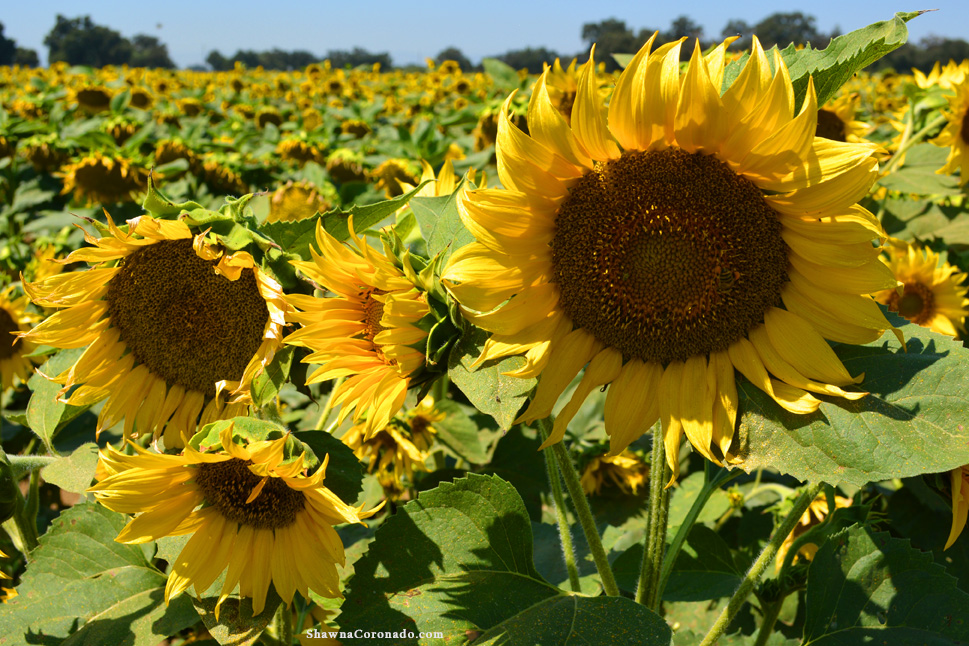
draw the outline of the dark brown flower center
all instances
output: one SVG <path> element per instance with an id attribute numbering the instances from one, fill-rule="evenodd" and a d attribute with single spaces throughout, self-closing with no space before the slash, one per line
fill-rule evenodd
<path id="1" fill-rule="evenodd" d="M 214 396 L 217 381 L 241 379 L 246 366 L 258 350 L 269 315 L 264 298 L 259 293 L 253 269 L 244 269 L 239 279 L 232 281 L 214 271 L 215 262 L 199 258 L 192 246 L 192 239 L 162 241 L 145 247 L 125 258 L 117 274 L 111 279 L 107 296 L 110 319 L 136 360 L 168 383 Z"/>
<path id="2" fill-rule="evenodd" d="M 969 110 L 966 110 L 963 116 L 960 129 L 960 136 L 961 140 L 964 145 L 969 145 Z"/>
<path id="3" fill-rule="evenodd" d="M 6 309 L 0 307 L 0 359 L 7 359 L 15 355 L 21 343 L 20 339 L 10 333 L 20 331 L 18 324 Z"/>
<path id="4" fill-rule="evenodd" d="M 217 508 L 225 519 L 258 529 L 280 529 L 291 525 L 305 506 L 305 497 L 302 492 L 292 489 L 279 478 L 269 477 L 262 490 L 254 500 L 246 502 L 253 490 L 262 479 L 247 468 L 252 462 L 239 459 L 232 459 L 227 461 L 199 465 L 195 480 L 208 504 Z"/>
<path id="5" fill-rule="evenodd" d="M 846 141 L 846 130 L 844 121 L 834 112 L 825 109 L 818 110 L 817 121 L 816 136 L 842 142 Z"/>
<path id="6" fill-rule="evenodd" d="M 890 310 L 898 313 L 914 323 L 921 325 L 930 321 L 935 314 L 934 297 L 930 288 L 918 282 L 905 283 L 902 295 L 894 291 L 890 294 L 888 306 Z"/>
<path id="7" fill-rule="evenodd" d="M 584 328 L 603 343 L 620 351 L 624 357 L 666 363 L 725 349 L 763 321 L 764 311 L 781 303 L 780 292 L 787 279 L 788 249 L 781 236 L 781 224 L 758 188 L 714 157 L 673 148 L 668 150 L 625 154 L 621 158 L 598 166 L 575 184 L 558 211 L 552 245 L 554 275 L 560 289 L 562 306 L 576 327 Z"/>
<path id="8" fill-rule="evenodd" d="M 381 295 L 385 293 L 382 289 L 373 289 L 366 296 L 362 306 L 365 330 L 365 337 L 373 344 L 375 336 L 385 329 L 381 324 L 381 320 L 385 304 L 373 298 L 374 294 Z M 377 348 L 376 344 L 373 345 Z"/>

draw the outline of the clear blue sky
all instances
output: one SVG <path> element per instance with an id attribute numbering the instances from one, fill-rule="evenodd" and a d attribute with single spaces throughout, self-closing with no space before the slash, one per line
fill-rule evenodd
<path id="1" fill-rule="evenodd" d="M 95 23 L 108 26 L 129 37 L 141 33 L 155 36 L 168 45 L 170 56 L 179 67 L 203 63 L 208 52 L 216 48 L 227 56 L 239 49 L 302 49 L 321 55 L 332 49 L 350 49 L 357 45 L 374 52 L 389 51 L 395 64 L 419 63 L 451 45 L 460 48 L 471 61 L 525 46 L 543 46 L 569 56 L 584 48 L 580 35 L 582 24 L 616 17 L 635 30 L 642 28 L 666 29 L 677 16 L 686 14 L 704 27 L 707 37 L 718 37 L 728 20 L 738 18 L 753 24 L 775 11 L 801 11 L 816 18 L 819 30 L 827 33 L 838 26 L 843 33 L 892 16 L 897 11 L 940 9 L 909 22 L 910 40 L 917 41 L 928 34 L 969 40 L 969 0 L 922 0 L 927 6 L 919 6 L 916 0 L 890 1 L 824 0 L 777 5 L 760 2 L 706 0 L 690 2 L 638 0 L 618 2 L 501 0 L 439 2 L 375 0 L 317 0 L 311 3 L 280 0 L 237 0 L 231 3 L 179 0 L 130 2 L 41 0 L 21 3 L 8 2 L 0 15 L 6 34 L 21 46 L 35 49 L 45 63 L 48 49 L 42 43 L 59 12 L 69 18 L 90 14 Z"/>

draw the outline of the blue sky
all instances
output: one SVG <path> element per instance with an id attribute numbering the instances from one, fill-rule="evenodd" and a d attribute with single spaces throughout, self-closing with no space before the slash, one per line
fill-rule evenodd
<path id="1" fill-rule="evenodd" d="M 718 37 L 727 20 L 738 18 L 753 24 L 775 11 L 801 11 L 815 17 L 820 30 L 827 33 L 838 26 L 843 33 L 892 16 L 894 12 L 938 8 L 909 22 L 910 40 L 917 41 L 928 34 L 969 40 L 969 3 L 965 0 L 923 0 L 928 6 L 890 1 L 815 0 L 771 7 L 767 3 L 736 1 L 661 2 L 641 0 L 619 2 L 496 0 L 481 2 L 444 2 L 368 0 L 298 2 L 282 0 L 236 0 L 230 3 L 178 0 L 130 3 L 102 0 L 84 2 L 51 0 L 8 5 L 0 14 L 6 37 L 15 39 L 20 46 L 35 48 L 45 63 L 47 51 L 42 42 L 60 13 L 70 18 L 85 15 L 130 37 L 138 33 L 152 34 L 168 45 L 170 56 L 181 67 L 203 62 L 208 52 L 216 48 L 227 56 L 239 49 L 304 49 L 320 55 L 331 49 L 348 49 L 358 46 L 377 52 L 388 51 L 396 65 L 420 62 L 447 47 L 456 46 L 475 62 L 483 57 L 526 46 L 543 46 L 569 56 L 584 48 L 580 35 L 582 24 L 616 17 L 635 30 L 646 27 L 666 29 L 675 17 L 686 14 L 704 27 L 706 36 Z"/>

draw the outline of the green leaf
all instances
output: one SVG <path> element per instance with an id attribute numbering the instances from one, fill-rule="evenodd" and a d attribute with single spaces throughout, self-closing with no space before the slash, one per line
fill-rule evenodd
<path id="1" fill-rule="evenodd" d="M 621 68 L 625 69 L 629 64 L 635 56 L 635 54 L 621 53 L 616 53 L 611 56 Z"/>
<path id="2" fill-rule="evenodd" d="M 295 437 L 309 447 L 321 463 L 326 455 L 330 456 L 325 477 L 323 484 L 337 495 L 340 499 L 349 504 L 356 504 L 357 499 L 362 490 L 362 485 L 364 474 L 363 467 L 350 448 L 327 432 L 320 430 L 294 432 Z"/>
<path id="3" fill-rule="evenodd" d="M 356 563 L 339 620 L 343 630 L 443 632 L 447 640 L 455 635 L 475 636 L 477 644 L 570 644 L 574 643 L 669 644 L 671 632 L 660 617 L 626 599 L 599 600 L 567 595 L 545 581 L 534 568 L 530 522 L 522 500 L 511 485 L 497 477 L 474 474 L 420 494 L 418 499 L 403 506 L 379 528 L 368 552 Z M 424 640 L 420 644 L 446 644 L 445 640 Z M 397 643 L 418 644 L 416 638 Z"/>
<path id="4" fill-rule="evenodd" d="M 792 44 L 781 52 L 790 74 L 795 94 L 795 105 L 799 110 L 805 96 L 809 77 L 813 77 L 818 107 L 822 105 L 836 94 L 843 84 L 856 72 L 866 67 L 904 44 L 908 37 L 907 22 L 924 12 L 899 12 L 890 20 L 878 22 L 832 39 L 826 48 L 819 50 L 809 46 L 797 51 Z M 722 88 L 723 92 L 732 84 L 749 58 L 749 54 L 725 68 Z M 769 60 L 773 57 L 768 53 Z"/>
<path id="5" fill-rule="evenodd" d="M 309 252 L 310 247 L 315 241 L 315 233 L 317 225 L 321 220 L 321 216 L 317 215 L 297 222 L 274 222 L 261 225 L 259 230 L 278 244 L 285 253 L 300 257 L 304 260 L 310 260 L 311 256 Z"/>
<path id="6" fill-rule="evenodd" d="M 518 356 L 509 357 L 498 361 L 489 361 L 473 369 L 471 366 L 480 355 L 489 333 L 475 328 L 462 337 L 451 352 L 448 363 L 448 374 L 452 381 L 478 410 L 494 418 L 502 429 L 509 429 L 514 422 L 520 408 L 537 382 L 535 378 L 525 379 L 507 376 L 502 374 L 521 368 L 525 361 L 524 357 Z"/>
<path id="7" fill-rule="evenodd" d="M 281 600 L 274 587 L 270 586 L 263 611 L 259 615 L 253 616 L 252 600 L 248 597 L 240 599 L 230 598 L 224 601 L 220 609 L 219 620 L 215 619 L 214 611 L 219 596 L 205 597 L 199 600 L 193 600 L 195 609 L 211 635 L 222 646 L 251 646 L 255 644 L 275 615 Z"/>
<path id="8" fill-rule="evenodd" d="M 969 595 L 957 588 L 955 579 L 933 562 L 931 556 L 912 548 L 907 541 L 856 524 L 827 542 L 819 549 L 808 571 L 804 636 L 803 646 L 820 646 L 869 643 L 882 643 L 897 646 L 965 643 L 969 638 L 969 623 L 966 619 Z"/>
<path id="9" fill-rule="evenodd" d="M 698 524 L 691 529 L 686 543 L 677 558 L 663 597 L 666 601 L 699 601 L 731 596 L 739 585 L 742 577 L 742 572 L 738 569 L 730 549 L 721 537 L 710 528 Z"/>
<path id="10" fill-rule="evenodd" d="M 294 346 L 285 346 L 277 352 L 267 367 L 252 382 L 251 390 L 254 403 L 257 407 L 261 407 L 275 400 L 281 387 L 288 379 L 293 357 Z"/>
<path id="11" fill-rule="evenodd" d="M 77 448 L 70 456 L 59 458 L 54 462 L 42 469 L 41 474 L 44 480 L 66 491 L 83 494 L 91 484 L 94 477 L 98 459 L 98 448 L 96 444 L 89 442 Z"/>
<path id="12" fill-rule="evenodd" d="M 197 622 L 198 618 L 187 595 L 176 597 L 166 606 L 164 599 L 166 576 L 149 565 L 141 546 L 117 544 L 114 539 L 126 522 L 123 516 L 95 504 L 80 504 L 63 512 L 41 538 L 39 547 L 31 553 L 26 573 L 18 589 L 18 596 L 8 601 L 0 615 L 0 644 L 15 646 L 39 643 L 90 644 L 128 644 L 134 646 L 153 646 Z"/>
<path id="13" fill-rule="evenodd" d="M 945 164 L 948 153 L 946 149 L 930 143 L 922 143 L 911 148 L 905 155 L 905 161 L 901 168 L 878 180 L 878 184 L 890 190 L 921 195 L 957 195 L 961 193 L 958 180 L 953 176 L 937 173 Z"/>
<path id="14" fill-rule="evenodd" d="M 340 242 L 350 239 L 349 228 L 349 217 L 353 215 L 353 224 L 355 232 L 359 233 L 374 226 L 386 218 L 390 217 L 399 209 L 405 206 L 430 180 L 421 183 L 409 192 L 391 199 L 363 206 L 354 205 L 348 210 L 335 210 L 328 212 L 322 216 L 324 229 Z"/>
<path id="15" fill-rule="evenodd" d="M 442 253 L 442 261 L 446 261 L 454 251 L 475 240 L 474 236 L 465 228 L 457 209 L 457 190 L 450 195 L 437 197 L 415 197 L 410 204 L 427 245 L 428 255 L 432 258 Z"/>
<path id="16" fill-rule="evenodd" d="M 483 464 L 487 462 L 488 456 L 481 442 L 478 426 L 455 401 L 442 401 L 435 404 L 437 410 L 448 415 L 445 419 L 432 425 L 437 431 L 437 439 L 446 446 L 457 456 L 473 464 Z"/>
<path id="17" fill-rule="evenodd" d="M 819 411 L 809 415 L 794 415 L 780 408 L 770 397 L 745 380 L 738 379 L 737 385 L 741 400 L 741 467 L 749 472 L 760 467 L 772 468 L 804 480 L 844 483 L 861 486 L 869 482 L 944 471 L 969 463 L 969 351 L 960 343 L 887 313 L 888 319 L 903 331 L 907 345 L 907 353 L 889 333 L 880 340 L 863 346 L 839 345 L 834 349 L 851 375 L 867 375 L 859 386 L 871 394 L 856 401 L 824 396 Z"/>
<path id="18" fill-rule="evenodd" d="M 487 74 L 493 79 L 495 87 L 503 91 L 508 91 L 513 90 L 519 87 L 519 78 L 516 70 L 504 62 L 494 58 L 484 58 L 481 62 L 482 66 Z"/>
<path id="19" fill-rule="evenodd" d="M 961 207 L 935 204 L 932 200 L 916 200 L 900 199 L 887 201 L 883 223 L 888 234 L 905 240 L 923 240 L 940 239 L 951 245 L 969 245 L 969 214 Z"/>
<path id="20" fill-rule="evenodd" d="M 57 398 L 63 386 L 50 380 L 44 376 L 55 377 L 72 366 L 84 351 L 83 347 L 61 351 L 46 362 L 41 367 L 28 381 L 28 386 L 32 392 L 26 411 L 28 425 L 45 443 L 50 453 L 54 454 L 52 443 L 53 436 L 57 431 L 88 408 L 69 405 L 59 402 Z"/>

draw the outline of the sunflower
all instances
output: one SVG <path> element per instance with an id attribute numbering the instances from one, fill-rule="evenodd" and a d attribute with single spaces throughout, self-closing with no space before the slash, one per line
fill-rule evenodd
<path id="1" fill-rule="evenodd" d="M 287 307 L 279 285 L 257 267 L 251 255 L 244 251 L 228 254 L 206 238 L 206 232 L 194 234 L 186 223 L 141 216 L 128 221 L 128 232 L 116 226 L 108 215 L 107 235 L 98 239 L 86 234 L 86 240 L 95 246 L 72 251 L 64 263 L 83 261 L 98 264 L 92 269 L 61 274 L 24 286 L 35 305 L 61 309 L 21 338 L 26 341 L 62 348 L 88 347 L 72 367 L 52 379 L 64 386 L 61 395 L 66 403 L 82 406 L 108 399 L 98 417 L 97 432 L 124 420 L 124 434 L 162 434 L 167 447 L 182 446 L 181 434 L 194 432 L 198 419 L 202 424 L 247 413 L 252 379 L 263 370 L 280 346 Z"/>
<path id="2" fill-rule="evenodd" d="M 0 392 L 7 390 L 18 382 L 26 382 L 33 372 L 34 362 L 25 355 L 31 354 L 36 345 L 30 341 L 20 338 L 19 334 L 29 331 L 32 324 L 36 321 L 36 317 L 25 311 L 30 299 L 25 295 L 14 297 L 15 286 L 9 285 L 0 292 Z"/>
<path id="3" fill-rule="evenodd" d="M 620 455 L 600 455 L 592 458 L 584 467 L 580 482 L 585 493 L 599 495 L 604 486 L 617 488 L 625 494 L 637 495 L 640 488 L 645 486 L 648 481 L 649 473 L 649 467 L 640 457 L 625 449 Z"/>
<path id="4" fill-rule="evenodd" d="M 936 85 L 944 89 L 951 89 L 955 86 L 962 83 L 969 74 L 969 61 L 965 60 L 958 64 L 951 60 L 943 67 L 940 66 L 940 62 L 936 61 L 930 73 L 926 76 L 921 70 L 915 69 L 912 70 L 915 81 L 919 88 L 924 89 L 928 89 Z"/>
<path id="5" fill-rule="evenodd" d="M 872 130 L 868 123 L 856 120 L 856 114 L 861 97 L 857 94 L 843 93 L 830 101 L 818 110 L 816 136 L 842 142 L 865 143 L 864 137 Z"/>
<path id="6" fill-rule="evenodd" d="M 63 167 L 58 174 L 63 177 L 64 184 L 62 194 L 73 193 L 73 198 L 77 203 L 87 205 L 98 203 L 111 204 L 128 201 L 136 201 L 137 195 L 147 189 L 148 171 L 123 157 L 113 157 L 98 151 L 94 151 L 84 157 Z"/>
<path id="7" fill-rule="evenodd" d="M 365 424 L 355 425 L 341 437 L 342 442 L 353 450 L 358 459 L 369 464 L 368 471 L 376 474 L 377 479 L 391 498 L 398 499 L 405 488 L 404 478 L 412 484 L 414 468 L 427 472 L 426 461 L 431 451 L 436 431 L 433 425 L 447 416 L 434 408 L 434 399 L 429 397 L 402 417 L 396 416 L 386 425 L 368 438 Z"/>
<path id="8" fill-rule="evenodd" d="M 387 198 L 395 197 L 403 194 L 404 190 L 402 186 L 404 183 L 412 185 L 417 182 L 415 165 L 407 159 L 387 159 L 376 167 L 370 174 L 371 180 L 375 183 L 378 190 L 382 190 Z"/>
<path id="9" fill-rule="evenodd" d="M 945 166 L 936 172 L 943 174 L 954 174 L 957 169 L 960 173 L 960 185 L 965 185 L 969 180 L 969 79 L 951 88 L 954 94 L 947 97 L 948 106 L 944 113 L 948 122 L 939 135 L 931 142 L 941 147 L 950 147 Z"/>
<path id="10" fill-rule="evenodd" d="M 843 143 L 815 137 L 817 107 L 813 83 L 809 82 L 801 111 L 795 113 L 792 86 L 785 63 L 776 53 L 773 68 L 758 41 L 735 83 L 720 96 L 726 41 L 704 58 L 696 46 L 686 72 L 679 72 L 680 40 L 651 50 L 654 35 L 619 77 L 607 111 L 598 96 L 593 58 L 582 68 L 570 126 L 549 101 L 545 72 L 536 84 L 528 107 L 529 136 L 512 125 L 504 108 L 500 114 L 497 150 L 499 179 L 506 190 L 479 189 L 458 197 L 459 214 L 477 241 L 454 252 L 442 277 L 471 322 L 493 333 L 476 364 L 524 352 L 525 366 L 509 374 L 524 378 L 541 377 L 535 394 L 520 423 L 548 417 L 561 394 L 585 365 L 585 373 L 571 400 L 560 412 L 545 446 L 563 439 L 567 425 L 592 389 L 609 385 L 604 418 L 612 455 L 617 455 L 660 419 L 673 479 L 678 471 L 678 445 L 684 431 L 695 449 L 713 462 L 738 461 L 733 441 L 738 405 L 735 369 L 792 413 L 809 413 L 819 408 L 814 392 L 856 400 L 866 394 L 842 389 L 862 380 L 849 374 L 826 341 L 867 344 L 891 327 L 867 293 L 897 285 L 870 240 L 885 235 L 874 216 L 854 203 L 869 190 L 877 172 L 873 145 Z"/>
<path id="11" fill-rule="evenodd" d="M 965 332 L 964 320 L 969 313 L 969 300 L 965 283 L 968 276 L 947 262 L 940 263 L 940 256 L 929 249 L 899 241 L 896 245 L 888 247 L 887 256 L 883 260 L 903 286 L 901 290 L 891 289 L 883 290 L 873 294 L 874 299 L 918 325 L 929 328 L 938 333 L 954 337 Z"/>
<path id="12" fill-rule="evenodd" d="M 795 540 L 810 529 L 824 521 L 831 512 L 826 496 L 822 494 L 815 499 L 803 513 L 797 524 L 778 549 L 775 562 L 776 570 L 780 572 L 786 557 Z M 799 548 L 797 555 L 807 561 L 811 561 L 818 550 L 818 545 L 811 543 L 806 543 Z M 834 495 L 835 509 L 851 507 L 852 499 Z"/>
<path id="13" fill-rule="evenodd" d="M 944 549 L 951 547 L 962 533 L 969 515 L 969 465 L 950 470 L 952 506 L 953 518 L 949 536 Z"/>
<path id="14" fill-rule="evenodd" d="M 113 90 L 103 86 L 85 84 L 70 90 L 68 101 L 70 103 L 75 103 L 82 109 L 87 112 L 94 113 L 105 111 L 109 109 L 114 94 Z"/>
<path id="15" fill-rule="evenodd" d="M 172 565 L 165 591 L 166 601 L 192 586 L 199 597 L 227 569 L 215 612 L 237 586 L 241 595 L 252 598 L 253 616 L 263 611 L 270 581 L 282 599 L 289 605 L 296 590 L 307 600 L 310 590 L 326 598 L 341 598 L 336 564 L 345 564 L 343 544 L 331 525 L 360 522 L 377 511 L 348 506 L 323 485 L 328 457 L 313 475 L 305 475 L 304 454 L 284 462 L 287 434 L 275 440 L 250 441 L 245 447 L 233 437 L 232 424 L 226 424 L 219 436 L 221 443 L 200 452 L 188 444 L 180 455 L 155 454 L 132 444 L 135 456 L 108 447 L 99 453 L 99 482 L 90 489 L 103 506 L 122 513 L 137 514 L 118 535 L 116 542 L 138 544 L 169 536 L 193 534 Z"/>
<path id="16" fill-rule="evenodd" d="M 318 186 L 305 180 L 296 181 L 290 180 L 273 192 L 270 202 L 270 208 L 266 223 L 282 221 L 295 222 L 300 221 L 330 210 L 335 205 L 339 203 L 339 196 L 334 186 L 326 181 L 322 186 Z"/>
<path id="17" fill-rule="evenodd" d="M 312 351 L 303 362 L 320 365 L 307 379 L 307 384 L 345 377 L 334 393 L 333 405 L 342 405 L 338 422 L 342 422 L 352 411 L 354 424 L 363 422 L 365 439 L 385 427 L 402 406 L 412 379 L 425 365 L 425 354 L 416 348 L 426 343 L 427 332 L 416 324 L 430 312 L 425 296 L 393 261 L 389 251 L 382 253 L 372 248 L 354 233 L 351 220 L 350 229 L 353 246 L 343 246 L 318 224 L 315 238 L 320 252 L 312 249 L 313 261 L 293 261 L 294 265 L 307 276 L 335 294 L 332 299 L 295 294 L 286 297 L 298 311 L 288 317 L 303 327 L 284 338 L 284 343 L 305 347 Z"/>

